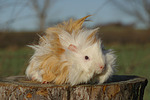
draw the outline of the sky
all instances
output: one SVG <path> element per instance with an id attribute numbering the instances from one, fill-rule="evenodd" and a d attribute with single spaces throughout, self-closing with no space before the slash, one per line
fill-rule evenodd
<path id="1" fill-rule="evenodd" d="M 94 16 L 89 17 L 92 22 L 88 22 L 88 26 L 92 26 L 98 24 L 103 24 L 120 22 L 124 24 L 132 24 L 136 20 L 134 17 L 130 16 L 122 11 L 111 2 L 111 0 L 52 0 L 55 2 L 52 2 L 48 11 L 47 12 L 48 14 L 46 22 L 48 23 L 52 23 L 56 21 L 63 21 L 71 17 L 75 18 L 76 19 L 81 18 L 89 14 Z M 27 0 L 22 1 L 14 0 L 0 0 L 0 10 L 1 14 L 0 15 L 0 28 L 2 29 L 6 29 L 10 27 L 15 30 L 36 30 L 38 27 L 38 20 L 36 16 L 35 17 L 36 14 L 34 10 L 30 4 L 26 2 L 30 2 Z M 48 25 L 46 25 L 46 28 L 50 26 Z"/>

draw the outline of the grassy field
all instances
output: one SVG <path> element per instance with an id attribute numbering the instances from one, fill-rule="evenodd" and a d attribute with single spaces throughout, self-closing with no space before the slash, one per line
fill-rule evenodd
<path id="1" fill-rule="evenodd" d="M 116 45 L 107 45 L 106 48 L 110 48 L 114 49 L 117 56 L 117 67 L 116 65 L 117 72 L 114 74 L 135 75 L 142 76 L 148 78 L 146 79 L 150 80 L 150 44 L 144 45 L 118 45 L 114 44 Z M 16 49 L 8 48 L 6 49 L 1 49 L 0 52 L 0 75 L 1 77 L 8 76 L 16 75 L 20 75 L 24 74 L 24 72 L 28 64 L 28 62 L 33 53 L 33 50 L 29 48 L 24 48 Z M 150 96 L 150 86 L 149 83 L 146 89 L 144 97 L 144 100 L 149 100 Z"/>

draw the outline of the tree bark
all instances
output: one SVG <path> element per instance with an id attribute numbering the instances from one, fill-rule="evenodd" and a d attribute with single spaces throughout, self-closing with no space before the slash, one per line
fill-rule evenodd
<path id="1" fill-rule="evenodd" d="M 71 86 L 69 84 L 63 85 L 46 84 L 42 84 L 38 82 L 28 80 L 25 76 L 14 76 L 0 79 L 0 100 L 143 100 L 144 90 L 148 82 L 147 79 L 141 77 L 135 76 L 115 75 L 109 80 L 109 81 L 101 85 L 95 84 L 86 84 Z"/>

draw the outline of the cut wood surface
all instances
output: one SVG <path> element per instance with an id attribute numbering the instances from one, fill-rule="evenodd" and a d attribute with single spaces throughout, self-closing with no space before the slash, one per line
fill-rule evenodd
<path id="1" fill-rule="evenodd" d="M 0 100 L 143 100 L 144 90 L 148 82 L 146 78 L 144 78 L 136 76 L 116 75 L 113 75 L 115 76 L 112 76 L 112 79 L 105 83 L 100 85 L 94 84 L 86 84 L 71 86 L 69 84 L 63 85 L 46 84 L 42 84 L 38 82 L 28 80 L 25 76 L 14 76 L 3 78 L 0 79 Z"/>

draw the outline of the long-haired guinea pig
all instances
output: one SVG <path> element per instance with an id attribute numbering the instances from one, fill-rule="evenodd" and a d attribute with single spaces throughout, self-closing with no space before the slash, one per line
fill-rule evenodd
<path id="1" fill-rule="evenodd" d="M 103 83 L 108 80 L 108 78 L 114 73 L 115 56 L 111 50 L 105 50 L 100 39 L 97 34 L 98 34 L 98 28 L 94 29 L 87 29 L 82 27 L 83 23 L 87 17 L 91 16 L 90 15 L 77 20 L 70 19 L 69 21 L 68 21 L 49 28 L 46 30 L 46 34 L 44 36 L 40 36 L 39 44 L 37 45 L 33 45 L 29 46 L 32 47 L 35 51 L 29 63 L 29 65 L 26 70 L 26 74 L 29 79 L 35 80 L 40 82 L 45 83 L 49 82 L 55 84 L 60 84 L 58 85 L 65 84 L 76 85 L 82 83 L 86 83 L 91 80 L 94 79 L 98 80 L 99 84 Z"/>

